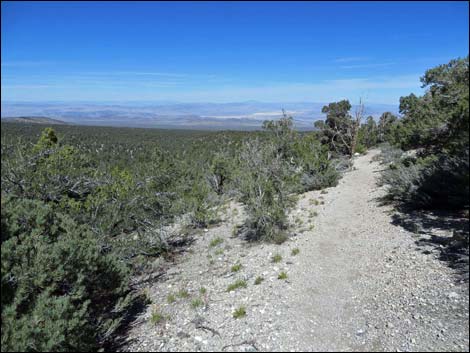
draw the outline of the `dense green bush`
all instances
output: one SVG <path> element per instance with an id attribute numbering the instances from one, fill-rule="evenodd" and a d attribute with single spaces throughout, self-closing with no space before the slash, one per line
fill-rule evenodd
<path id="1" fill-rule="evenodd" d="M 360 153 L 364 153 L 366 149 L 374 146 L 378 144 L 379 138 L 379 130 L 375 121 L 373 117 L 369 116 L 364 124 L 362 124 L 359 130 L 358 135 L 358 145 L 355 152 Z"/>
<path id="2" fill-rule="evenodd" d="M 327 187 L 336 186 L 339 179 L 340 175 L 335 166 L 334 161 L 330 158 L 330 154 L 327 146 L 321 144 L 313 134 L 308 134 L 299 137 L 295 140 L 292 149 L 293 161 L 300 178 L 298 188 L 293 190 L 300 192 L 321 189 Z"/>
<path id="3" fill-rule="evenodd" d="M 277 146 L 269 142 L 262 143 L 258 140 L 247 142 L 240 154 L 240 158 L 242 162 L 238 176 L 239 187 L 242 194 L 242 200 L 245 204 L 248 217 L 242 230 L 243 236 L 249 240 L 260 240 L 276 242 L 283 242 L 287 237 L 287 211 L 292 205 L 292 199 L 288 192 L 290 183 L 295 183 L 293 179 L 298 177 L 291 165 L 282 158 Z"/>
<path id="4" fill-rule="evenodd" d="M 390 143 L 397 145 L 405 150 L 415 149 L 417 153 L 417 159 L 407 164 L 402 161 L 394 162 L 395 171 L 387 171 L 382 181 L 389 185 L 390 198 L 400 200 L 413 207 L 452 208 L 469 208 L 469 57 L 462 59 L 451 60 L 448 64 L 438 66 L 427 71 L 421 80 L 424 87 L 429 88 L 421 98 L 412 94 L 408 96 L 400 98 L 400 111 L 403 115 L 403 119 L 397 120 L 393 119 L 388 126 L 388 138 Z"/>
<path id="5" fill-rule="evenodd" d="M 380 183 L 387 186 L 387 199 L 398 201 L 408 206 L 422 208 L 430 208 L 459 209 L 463 207 L 468 207 L 469 197 L 469 184 L 468 173 L 469 167 L 468 156 L 451 157 L 444 155 L 431 155 L 427 157 L 404 157 L 403 151 L 387 147 L 383 153 L 383 161 L 388 163 L 389 167 L 382 172 Z"/>
<path id="6" fill-rule="evenodd" d="M 103 251 L 93 234 L 84 226 L 76 224 L 70 217 L 56 212 L 43 202 L 2 197 L 1 214 L 1 279 L 2 351 L 63 351 L 96 349 L 99 343 L 106 339 L 118 325 L 123 312 L 130 299 L 128 292 L 128 269 L 114 256 Z"/>

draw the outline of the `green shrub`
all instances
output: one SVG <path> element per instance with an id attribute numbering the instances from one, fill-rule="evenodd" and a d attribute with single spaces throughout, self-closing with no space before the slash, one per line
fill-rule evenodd
<path id="1" fill-rule="evenodd" d="M 333 163 L 329 158 L 327 146 L 321 145 L 317 138 L 312 134 L 307 134 L 298 139 L 294 145 L 294 156 L 293 160 L 298 167 L 300 175 L 299 185 L 295 191 L 302 192 L 321 189 L 327 187 L 336 186 L 340 176 Z"/>
<path id="2" fill-rule="evenodd" d="M 177 296 L 180 298 L 184 299 L 189 297 L 190 296 L 189 292 L 185 289 L 181 289 L 177 292 Z"/>
<path id="3" fill-rule="evenodd" d="M 271 261 L 274 263 L 278 263 L 282 260 L 282 256 L 280 254 L 276 254 L 272 256 Z"/>
<path id="4" fill-rule="evenodd" d="M 160 324 L 161 323 L 166 319 L 165 315 L 161 313 L 157 305 L 153 305 L 150 317 L 150 322 L 154 325 Z"/>
<path id="5" fill-rule="evenodd" d="M 254 284 L 257 285 L 261 284 L 264 280 L 264 278 L 260 276 L 258 276 L 255 280 Z"/>
<path id="6" fill-rule="evenodd" d="M 176 298 L 174 294 L 168 294 L 167 298 L 167 302 L 170 304 L 174 303 L 176 300 Z"/>
<path id="7" fill-rule="evenodd" d="M 67 216 L 56 212 L 50 207 L 38 201 L 20 200 L 2 197 L 1 230 L 1 255 L 2 351 L 38 351 L 95 350 L 101 342 L 107 339 L 119 324 L 124 311 L 130 300 L 128 288 L 128 270 L 113 254 L 104 252 L 90 231 L 83 226 L 79 226 Z"/>
<path id="8" fill-rule="evenodd" d="M 233 313 L 233 317 L 236 319 L 241 318 L 245 316 L 246 316 L 246 308 L 244 306 L 240 306 L 240 307 L 236 309 Z"/>
<path id="9" fill-rule="evenodd" d="M 283 271 L 284 272 L 282 272 L 278 275 L 278 279 L 283 280 L 281 279 L 286 279 L 288 278 L 287 273 Z"/>
<path id="10" fill-rule="evenodd" d="M 242 280 L 237 280 L 237 281 L 233 283 L 228 286 L 227 291 L 228 292 L 241 288 L 246 288 L 247 286 L 247 285 L 246 281 Z"/>
<path id="11" fill-rule="evenodd" d="M 409 206 L 416 208 L 447 208 L 460 209 L 468 206 L 468 201 L 470 196 L 469 189 L 469 181 L 468 172 L 469 168 L 468 157 L 454 157 L 444 154 L 439 155 L 426 158 L 420 158 L 414 161 L 406 159 L 397 162 L 393 164 L 393 168 L 383 171 L 380 179 L 380 183 L 387 186 L 387 199 L 400 202 Z"/>
<path id="12" fill-rule="evenodd" d="M 199 298 L 196 298 L 191 301 L 191 307 L 195 309 L 201 306 L 203 306 L 204 302 Z"/>
<path id="13" fill-rule="evenodd" d="M 288 193 L 289 184 L 295 177 L 295 173 L 290 165 L 281 159 L 281 155 L 277 153 L 277 149 L 272 143 L 264 144 L 256 140 L 247 144 L 241 153 L 242 167 L 238 179 L 243 198 L 248 216 L 245 223 L 239 231 L 246 240 L 259 240 L 281 242 L 287 238 L 286 234 L 288 225 L 286 212 L 293 204 L 292 199 Z"/>
<path id="14" fill-rule="evenodd" d="M 421 80 L 423 84 L 427 89 L 423 96 L 419 97 L 413 94 L 400 98 L 400 112 L 404 117 L 394 123 L 395 138 L 390 141 L 407 150 L 416 149 L 416 158 L 410 159 L 391 160 L 393 171 L 388 170 L 384 173 L 383 180 L 389 187 L 389 198 L 402 202 L 414 208 L 452 208 L 459 209 L 468 208 L 469 203 L 469 61 L 468 56 L 436 67 L 426 71 Z"/>
<path id="15" fill-rule="evenodd" d="M 224 239 L 220 237 L 215 237 L 217 238 L 212 239 L 209 244 L 210 247 L 215 247 L 221 244 L 222 242 L 223 244 Z"/>
<path id="16" fill-rule="evenodd" d="M 367 151 L 367 147 L 361 144 L 358 144 L 355 149 L 355 152 L 361 154 L 365 154 Z"/>
<path id="17" fill-rule="evenodd" d="M 242 267 L 243 266 L 239 263 L 234 265 L 231 267 L 231 272 L 236 272 L 240 271 L 240 270 Z"/>

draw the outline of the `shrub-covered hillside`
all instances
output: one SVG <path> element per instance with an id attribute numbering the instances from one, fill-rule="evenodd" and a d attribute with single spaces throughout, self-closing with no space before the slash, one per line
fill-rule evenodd
<path id="1" fill-rule="evenodd" d="M 8 123 L 2 124 L 2 350 L 75 350 L 96 349 L 110 338 L 134 300 L 129 277 L 144 269 L 149 258 L 160 256 L 172 251 L 172 240 L 165 232 L 165 227 L 176 221 L 185 221 L 189 227 L 205 227 L 217 221 L 217 208 L 231 197 L 240 200 L 247 205 L 248 218 L 240 233 L 250 240 L 281 242 L 289 236 L 286 216 L 294 193 L 334 185 L 339 177 L 336 162 L 313 134 L 299 134 L 292 129 L 292 119 L 287 116 L 277 122 L 267 122 L 262 132 L 222 132 L 218 133 L 67 126 L 42 129 L 38 126 Z"/>

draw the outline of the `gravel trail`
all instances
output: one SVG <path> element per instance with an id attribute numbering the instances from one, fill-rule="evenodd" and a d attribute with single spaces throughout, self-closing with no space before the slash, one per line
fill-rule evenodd
<path id="1" fill-rule="evenodd" d="M 156 270 L 162 271 L 163 276 L 146 290 L 153 304 L 134 322 L 123 350 L 132 351 L 469 351 L 468 282 L 461 279 L 453 269 L 439 259 L 433 247 L 417 247 L 417 237 L 432 237 L 434 229 L 418 235 L 392 223 L 393 208 L 380 205 L 378 199 L 385 192 L 375 184 L 381 168 L 372 158 L 379 152 L 371 151 L 355 159 L 354 170 L 345 174 L 337 187 L 306 193 L 300 196 L 297 206 L 290 214 L 296 235 L 282 245 L 261 244 L 251 245 L 231 235 L 234 227 L 244 221 L 243 209 L 239 204 L 231 203 L 221 224 L 200 234 L 187 252 L 171 263 L 156 263 Z M 238 280 L 247 285 L 232 291 L 227 291 L 228 286 Z M 233 317 L 233 312 L 243 306 L 247 314 L 237 319 Z M 152 313 L 160 313 L 164 319 L 152 320 Z M 271 261 L 275 253 L 282 256 L 279 262 Z M 451 236 L 451 232 L 440 231 L 439 236 Z M 239 271 L 232 271 L 232 265 L 241 264 Z M 280 272 L 285 272 L 288 278 L 278 279 Z M 261 284 L 254 284 L 257 277 L 263 277 Z"/>

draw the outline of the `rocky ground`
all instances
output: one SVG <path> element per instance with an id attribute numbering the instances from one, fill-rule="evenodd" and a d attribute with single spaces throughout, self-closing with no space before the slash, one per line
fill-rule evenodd
<path id="1" fill-rule="evenodd" d="M 395 212 L 390 206 L 381 206 L 379 199 L 385 192 L 375 184 L 381 167 L 373 158 L 376 150 L 355 159 L 355 169 L 344 176 L 337 187 L 303 194 L 290 215 L 295 236 L 283 244 L 249 244 L 234 236 L 234 228 L 244 222 L 243 208 L 234 202 L 228 205 L 223 222 L 215 227 L 201 232 L 187 251 L 170 263 L 157 263 L 155 268 L 163 274 L 144 291 L 152 303 L 132 324 L 123 351 L 469 351 L 468 281 L 439 256 L 439 246 L 425 240 L 436 235 L 450 237 L 453 230 L 427 228 L 412 230 L 397 223 Z"/>

